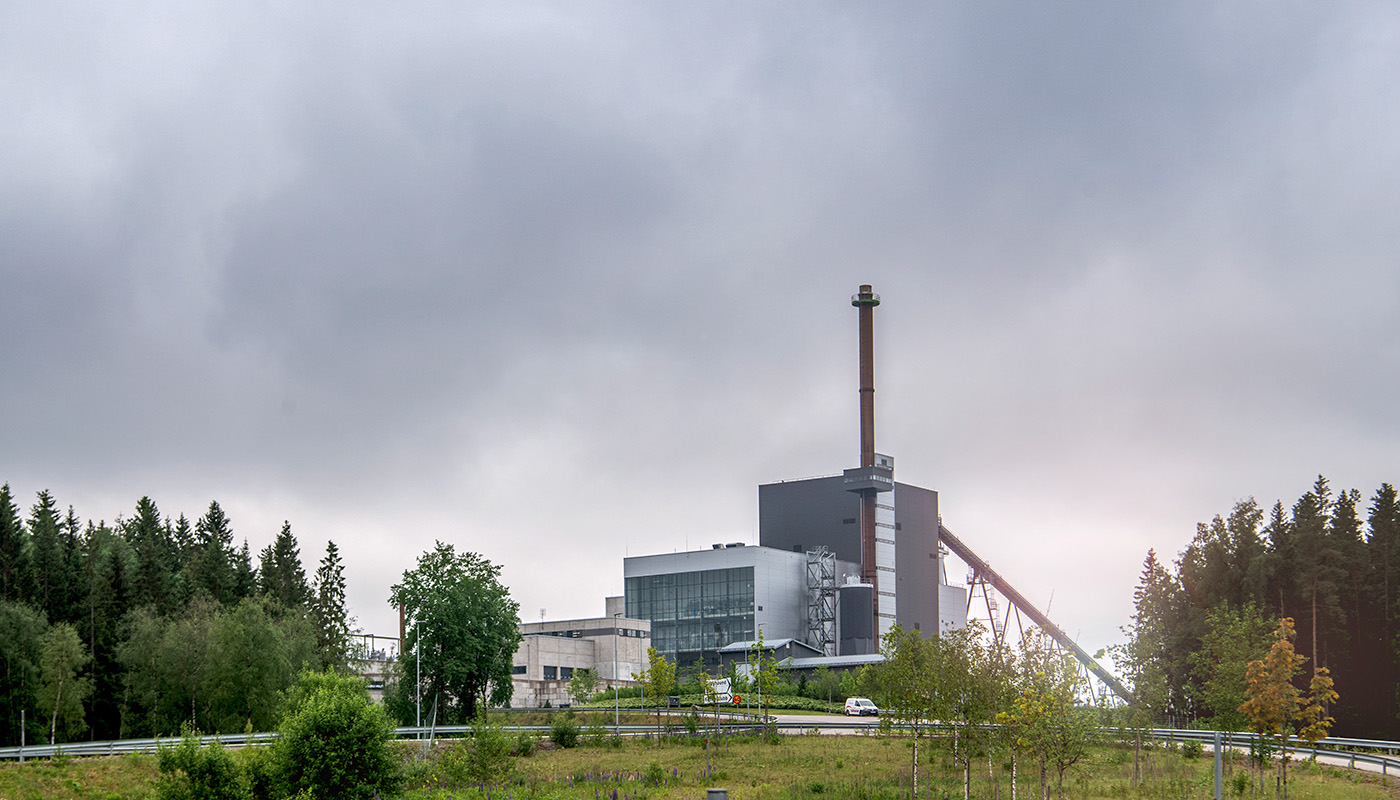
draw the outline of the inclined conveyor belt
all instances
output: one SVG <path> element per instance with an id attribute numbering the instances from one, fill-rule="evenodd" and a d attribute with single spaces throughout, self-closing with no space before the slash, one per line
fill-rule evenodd
<path id="1" fill-rule="evenodd" d="M 1124 701 L 1133 702 L 1131 694 L 1116 677 L 1110 673 L 1022 595 L 950 531 L 940 523 L 939 538 L 949 549 L 989 583 L 1060 645 L 1069 651 L 1092 673 Z"/>

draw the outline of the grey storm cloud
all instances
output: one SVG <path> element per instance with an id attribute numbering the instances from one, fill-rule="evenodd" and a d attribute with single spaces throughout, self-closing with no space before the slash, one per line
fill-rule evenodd
<path id="1" fill-rule="evenodd" d="M 308 556 L 333 537 L 347 557 L 352 601 L 368 629 L 390 628 L 385 589 L 437 537 L 498 559 L 523 606 L 586 615 L 620 587 L 621 556 L 753 536 L 756 482 L 838 471 L 855 453 L 854 318 L 845 297 L 866 282 L 887 298 L 877 317 L 879 433 L 906 480 L 940 489 L 949 524 L 1041 604 L 1056 591 L 1067 629 L 1106 644 L 1125 620 L 1142 552 L 1180 549 L 1195 525 L 1247 494 L 1290 502 L 1321 472 L 1365 492 L 1394 479 L 1400 366 L 1400 112 L 1391 98 L 1400 14 L 1383 2 L 1277 9 L 1263 4 L 705 4 L 564 4 L 247 5 L 242 7 L 14 5 L 0 12 L 0 255 L 0 476 L 23 497 L 45 487 L 85 517 L 113 519 L 149 493 L 166 513 L 196 514 L 214 497 L 258 550 L 289 517 Z M 1087 568 L 1102 578 L 1094 588 L 1069 579 Z"/>

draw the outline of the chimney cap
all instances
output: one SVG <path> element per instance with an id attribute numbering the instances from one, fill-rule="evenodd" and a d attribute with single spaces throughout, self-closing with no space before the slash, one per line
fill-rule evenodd
<path id="1" fill-rule="evenodd" d="M 853 306 L 869 306 L 874 307 L 880 304 L 880 296 L 872 292 L 872 285 L 861 285 L 858 293 L 852 296 L 851 302 Z"/>

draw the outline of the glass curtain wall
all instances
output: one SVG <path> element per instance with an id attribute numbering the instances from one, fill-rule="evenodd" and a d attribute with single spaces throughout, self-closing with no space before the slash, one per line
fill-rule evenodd
<path id="1" fill-rule="evenodd" d="M 652 646 L 676 663 L 688 665 L 701 658 L 709 665 L 718 664 L 717 649 L 736 641 L 751 641 L 755 635 L 753 567 L 732 568 L 626 578 L 624 590 L 627 617 L 652 621 Z"/>

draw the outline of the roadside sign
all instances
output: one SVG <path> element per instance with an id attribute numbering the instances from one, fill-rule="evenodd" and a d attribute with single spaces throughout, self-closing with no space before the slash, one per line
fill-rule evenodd
<path id="1" fill-rule="evenodd" d="M 707 703 L 727 703 L 731 702 L 730 688 L 730 679 L 712 679 L 707 682 L 702 702 Z"/>
<path id="2" fill-rule="evenodd" d="M 742 704 L 743 700 L 741 695 L 734 694 L 733 697 L 733 704 L 738 705 Z"/>

